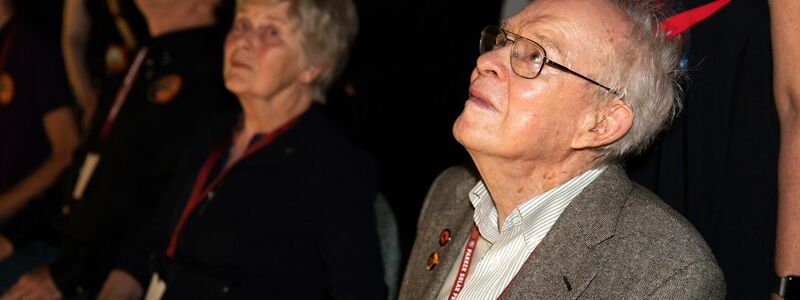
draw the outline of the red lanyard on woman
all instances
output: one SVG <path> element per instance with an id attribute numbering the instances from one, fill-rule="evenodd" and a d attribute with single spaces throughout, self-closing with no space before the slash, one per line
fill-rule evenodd
<path id="1" fill-rule="evenodd" d="M 225 139 L 210 153 L 202 167 L 194 183 L 192 192 L 185 206 L 178 222 L 172 234 L 169 245 L 167 249 L 167 257 L 174 257 L 177 246 L 178 237 L 185 223 L 192 212 L 201 202 L 222 180 L 233 167 L 245 158 L 268 145 L 278 136 L 286 131 L 294 125 L 298 118 L 296 117 L 272 132 L 264 136 L 255 143 L 249 146 L 237 160 L 224 169 L 210 182 L 206 186 L 206 183 L 211 172 L 225 149 L 228 148 L 232 140 L 230 137 Z"/>

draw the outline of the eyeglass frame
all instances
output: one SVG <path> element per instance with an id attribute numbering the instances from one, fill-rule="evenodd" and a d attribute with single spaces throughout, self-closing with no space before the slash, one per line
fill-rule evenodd
<path id="1" fill-rule="evenodd" d="M 498 47 L 497 42 L 490 48 L 493 50 L 484 51 L 483 43 L 487 30 L 496 30 L 504 34 L 505 41 L 512 40 L 511 50 L 512 50 L 509 56 L 509 61 L 512 71 L 518 76 L 528 79 L 533 79 L 539 76 L 544 68 L 545 64 L 557 69 L 574 75 L 580 78 L 600 87 L 622 99 L 622 94 L 588 77 L 570 69 L 567 67 L 550 59 L 547 54 L 546 49 L 540 44 L 528 38 L 508 31 L 500 27 L 489 25 L 484 28 L 481 32 L 479 51 L 481 55 L 503 47 Z M 543 56 L 542 63 L 535 75 L 530 77 L 524 76 L 518 73 L 514 66 L 513 57 L 513 53 L 519 39 L 523 39 L 529 41 L 535 46 L 541 49 Z M 515 38 L 513 39 L 509 39 L 509 35 Z"/>

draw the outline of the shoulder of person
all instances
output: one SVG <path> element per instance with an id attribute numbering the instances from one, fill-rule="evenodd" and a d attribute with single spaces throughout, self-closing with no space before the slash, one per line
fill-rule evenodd
<path id="1" fill-rule="evenodd" d="M 661 200 L 657 195 L 634 183 L 620 214 L 614 236 L 606 251 L 599 250 L 616 261 L 614 269 L 627 269 L 637 276 L 649 278 L 648 283 L 653 289 L 678 277 L 693 277 L 700 281 L 707 281 L 712 285 L 724 285 L 723 275 L 710 249 L 703 238 L 691 223 Z"/>

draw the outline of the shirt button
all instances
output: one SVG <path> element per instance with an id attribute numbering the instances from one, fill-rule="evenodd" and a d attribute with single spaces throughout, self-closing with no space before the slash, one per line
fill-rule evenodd
<path id="1" fill-rule="evenodd" d="M 215 197 L 215 193 L 212 189 L 212 191 L 209 191 L 207 195 L 208 200 L 213 200 Z"/>
<path id="2" fill-rule="evenodd" d="M 62 206 L 62 210 L 61 211 L 64 216 L 69 215 L 71 211 L 71 209 L 69 205 L 66 204 Z"/>
<path id="3" fill-rule="evenodd" d="M 224 286 L 221 290 L 222 293 L 227 293 L 229 292 L 229 288 L 228 286 Z"/>

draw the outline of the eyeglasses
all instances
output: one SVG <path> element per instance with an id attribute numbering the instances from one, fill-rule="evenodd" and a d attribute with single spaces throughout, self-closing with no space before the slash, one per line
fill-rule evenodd
<path id="1" fill-rule="evenodd" d="M 480 47 L 480 55 L 503 47 L 507 45 L 509 41 L 513 43 L 510 56 L 511 69 L 518 76 L 528 79 L 534 79 L 540 74 L 545 64 L 560 70 L 574 75 L 600 87 L 609 92 L 618 96 L 622 95 L 614 90 L 572 70 L 548 58 L 545 49 L 539 44 L 529 39 L 505 30 L 495 26 L 488 26 L 481 32 Z"/>

